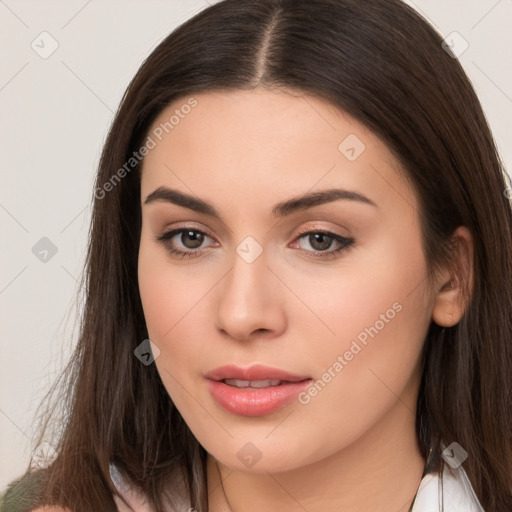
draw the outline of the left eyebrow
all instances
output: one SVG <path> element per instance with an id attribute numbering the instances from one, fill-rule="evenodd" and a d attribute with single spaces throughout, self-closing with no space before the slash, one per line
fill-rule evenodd
<path id="1" fill-rule="evenodd" d="M 272 216 L 278 218 L 287 216 L 299 211 L 303 211 L 316 206 L 332 202 L 338 200 L 348 200 L 358 202 L 379 208 L 376 203 L 361 193 L 354 191 L 342 189 L 329 189 L 321 191 L 315 192 L 296 197 L 277 204 L 272 208 Z M 156 201 L 162 201 L 171 203 L 220 219 L 221 217 L 217 210 L 210 204 L 198 198 L 176 190 L 161 186 L 147 196 L 144 202 L 146 205 Z"/>
<path id="2" fill-rule="evenodd" d="M 279 203 L 273 209 L 271 214 L 275 217 L 283 217 L 299 211 L 302 211 L 318 205 L 324 204 L 339 200 L 347 200 L 359 202 L 378 208 L 376 203 L 361 193 L 354 191 L 342 189 L 329 189 L 321 191 L 315 192 L 301 196 Z"/>

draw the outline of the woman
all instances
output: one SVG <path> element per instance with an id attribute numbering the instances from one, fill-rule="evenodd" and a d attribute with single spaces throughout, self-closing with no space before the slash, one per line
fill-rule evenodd
<path id="1" fill-rule="evenodd" d="M 57 456 L 47 469 L 27 473 L 9 492 L 26 501 L 22 508 L 4 504 L 5 510 L 97 511 L 102 510 L 195 510 L 199 511 L 314 510 L 504 511 L 512 509 L 511 371 L 512 367 L 512 216 L 502 167 L 480 105 L 459 63 L 442 44 L 440 36 L 414 11 L 397 0 L 226 0 L 207 8 L 173 32 L 146 60 L 127 90 L 108 137 L 98 172 L 86 273 L 86 304 L 80 341 L 68 372 L 70 388 L 63 432 L 55 446 Z"/>

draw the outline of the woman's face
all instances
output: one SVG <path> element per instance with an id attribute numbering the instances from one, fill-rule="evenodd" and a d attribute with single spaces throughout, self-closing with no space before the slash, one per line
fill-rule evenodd
<path id="1" fill-rule="evenodd" d="M 259 90 L 200 94 L 177 101 L 162 112 L 150 130 L 141 180 L 142 225 L 138 279 L 149 337 L 157 348 L 155 363 L 167 391 L 194 435 L 210 454 L 229 467 L 258 472 L 287 470 L 312 463 L 390 432 L 397 437 L 412 431 L 420 370 L 420 352 L 432 316 L 433 296 L 427 286 L 427 270 L 421 243 L 417 198 L 384 144 L 358 122 L 318 98 Z M 245 373 L 257 364 L 275 369 Z M 223 372 L 215 370 L 226 365 L 236 366 Z"/>

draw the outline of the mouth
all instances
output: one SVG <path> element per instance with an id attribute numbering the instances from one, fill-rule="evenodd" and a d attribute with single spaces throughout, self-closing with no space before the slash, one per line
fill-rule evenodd
<path id="1" fill-rule="evenodd" d="M 234 365 L 227 365 L 219 367 L 205 374 L 205 378 L 216 381 L 226 381 L 227 384 L 234 385 L 241 387 L 247 387 L 246 383 L 254 383 L 256 387 L 275 386 L 282 382 L 298 382 L 312 378 L 309 376 L 294 374 L 281 369 L 258 364 L 245 368 Z"/>
<path id="2" fill-rule="evenodd" d="M 292 399 L 307 387 L 312 380 L 311 377 L 293 374 L 283 370 L 260 365 L 255 365 L 245 369 L 232 365 L 228 365 L 213 370 L 205 375 L 211 395 L 224 410 L 237 415 L 246 416 L 260 416 L 269 414 L 289 404 Z"/>
<path id="3" fill-rule="evenodd" d="M 262 388 L 278 386 L 285 382 L 289 382 L 290 381 L 278 380 L 274 379 L 256 380 L 251 381 L 247 380 L 229 379 L 223 379 L 221 382 L 233 387 L 242 388 L 254 388 L 258 389 Z"/>

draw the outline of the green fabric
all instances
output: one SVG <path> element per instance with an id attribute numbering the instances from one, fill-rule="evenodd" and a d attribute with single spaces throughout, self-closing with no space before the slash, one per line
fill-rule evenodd
<path id="1" fill-rule="evenodd" d="M 43 471 L 36 471 L 38 472 L 27 473 L 11 483 L 9 485 L 6 491 L 0 497 L 0 512 L 29 512 L 37 506 L 39 485 Z"/>

